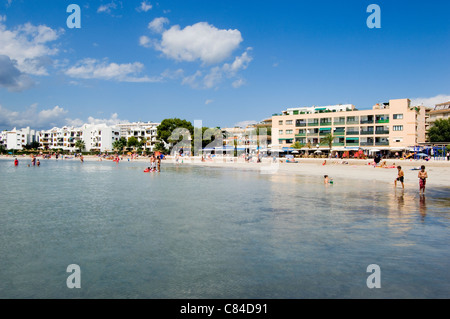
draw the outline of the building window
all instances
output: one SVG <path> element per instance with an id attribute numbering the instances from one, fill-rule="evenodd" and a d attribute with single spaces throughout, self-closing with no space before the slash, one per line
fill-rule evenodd
<path id="1" fill-rule="evenodd" d="M 283 135 L 283 130 L 279 130 L 279 135 Z"/>
<path id="2" fill-rule="evenodd" d="M 396 125 L 398 126 L 393 126 L 393 131 L 403 131 L 403 125 Z"/>
<path id="3" fill-rule="evenodd" d="M 293 130 L 286 130 L 286 134 L 293 134 Z"/>
<path id="4" fill-rule="evenodd" d="M 287 120 L 286 123 L 286 125 L 292 125 L 293 123 L 293 121 L 291 120 Z"/>
<path id="5" fill-rule="evenodd" d="M 283 120 L 279 120 L 279 125 L 283 125 Z"/>
<path id="6" fill-rule="evenodd" d="M 393 117 L 393 119 L 403 119 L 403 114 L 394 114 Z"/>

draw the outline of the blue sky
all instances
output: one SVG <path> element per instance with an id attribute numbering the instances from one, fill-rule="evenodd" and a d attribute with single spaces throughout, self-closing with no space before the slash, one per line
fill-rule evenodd
<path id="1" fill-rule="evenodd" d="M 369 108 L 376 103 L 398 98 L 409 98 L 419 104 L 429 105 L 450 100 L 450 65 L 448 55 L 450 47 L 449 1 L 371 1 L 357 0 L 335 1 L 234 1 L 188 0 L 157 1 L 110 0 L 98 1 L 0 0 L 0 129 L 29 126 L 46 130 L 53 126 L 76 125 L 87 122 L 112 124 L 125 121 L 160 121 L 165 118 L 178 117 L 192 121 L 203 120 L 203 125 L 225 127 L 244 122 L 259 121 L 289 107 L 351 103 L 360 109 Z M 74 3 L 81 7 L 81 29 L 69 29 L 66 24 L 68 5 Z M 381 29 L 371 29 L 366 26 L 368 4 L 379 4 L 381 11 Z"/>

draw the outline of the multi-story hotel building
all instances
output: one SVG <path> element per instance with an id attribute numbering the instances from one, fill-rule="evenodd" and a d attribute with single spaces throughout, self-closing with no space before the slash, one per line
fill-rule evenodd
<path id="1" fill-rule="evenodd" d="M 447 102 L 435 105 L 434 109 L 431 109 L 427 110 L 426 115 L 426 120 L 425 127 L 426 133 L 432 125 L 433 125 L 436 120 L 441 119 L 449 119 L 450 117 L 450 101 L 448 102 Z"/>
<path id="2" fill-rule="evenodd" d="M 136 123 L 131 123 L 117 124 L 117 126 L 120 130 L 120 136 L 124 137 L 128 140 L 131 137 L 135 137 L 140 141 L 144 140 L 145 142 L 144 149 L 148 150 L 153 151 L 155 146 L 158 142 L 157 135 L 157 128 L 161 123 L 155 123 L 149 122 L 145 123 L 139 122 L 134 122 Z"/>
<path id="3" fill-rule="evenodd" d="M 425 141 L 425 109 L 420 107 L 412 106 L 409 99 L 391 100 L 387 103 L 377 104 L 370 110 L 357 110 L 354 105 L 339 105 L 319 107 L 291 108 L 272 116 L 272 149 L 288 149 L 295 141 L 305 145 L 304 150 L 317 148 L 328 150 L 329 146 L 322 144 L 322 138 L 331 133 L 334 137 L 332 151 L 342 151 L 358 149 L 373 150 L 401 150 Z"/>
<path id="4" fill-rule="evenodd" d="M 38 141 L 38 135 L 35 130 L 30 129 L 30 127 L 26 127 L 28 128 L 23 128 L 19 130 L 15 128 L 10 131 L 4 131 L 0 133 L 0 143 L 5 149 L 12 150 L 21 150 L 27 145 Z"/>
<path id="5" fill-rule="evenodd" d="M 78 151 L 75 145 L 77 141 L 81 140 L 85 142 L 85 151 L 95 151 L 104 152 L 113 150 L 112 144 L 120 138 L 120 130 L 116 127 L 111 127 L 104 124 L 86 124 L 78 128 L 70 127 L 54 128 L 50 130 L 39 132 L 39 141 L 41 149 L 51 149 L 55 150 L 60 149 L 67 151 L 74 152 Z"/>

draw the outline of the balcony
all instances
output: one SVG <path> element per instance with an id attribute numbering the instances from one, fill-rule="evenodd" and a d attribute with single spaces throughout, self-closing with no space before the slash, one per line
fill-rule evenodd
<path id="1" fill-rule="evenodd" d="M 361 119 L 360 124 L 372 124 L 375 122 L 372 120 L 362 120 Z"/>
<path id="2" fill-rule="evenodd" d="M 335 131 L 333 135 L 336 136 L 345 136 L 345 132 L 337 132 Z"/>
<path id="3" fill-rule="evenodd" d="M 346 146 L 359 146 L 359 142 L 346 142 Z"/>
<path id="4" fill-rule="evenodd" d="M 334 123 L 335 127 L 337 125 L 345 125 L 345 120 L 340 120 L 342 121 L 335 121 Z"/>
<path id="5" fill-rule="evenodd" d="M 368 130 L 370 131 L 362 130 L 360 134 L 363 135 L 373 135 L 374 133 L 373 129 L 372 131 Z"/>
<path id="6" fill-rule="evenodd" d="M 375 134 L 380 135 L 384 135 L 389 134 L 389 130 L 377 130 L 376 129 Z"/>
<path id="7" fill-rule="evenodd" d="M 306 133 L 300 133 L 295 135 L 297 137 L 305 137 L 306 135 Z"/>
<path id="8" fill-rule="evenodd" d="M 366 141 L 368 142 L 361 142 L 360 145 L 363 146 L 373 146 L 374 144 L 373 140 L 372 142 L 370 142 Z"/>
<path id="9" fill-rule="evenodd" d="M 334 143 L 331 145 L 336 146 L 345 146 L 345 143 L 341 142 L 336 142 L 338 143 Z"/>
<path id="10" fill-rule="evenodd" d="M 298 123 L 297 121 L 296 126 L 297 127 L 305 127 L 308 125 L 305 123 Z"/>
<path id="11" fill-rule="evenodd" d="M 332 132 L 330 131 L 322 131 L 318 134 L 321 136 L 326 136 L 330 134 L 332 134 Z"/>
<path id="12" fill-rule="evenodd" d="M 350 125 L 359 124 L 359 121 L 357 120 L 347 120 L 347 125 Z"/>
<path id="13" fill-rule="evenodd" d="M 388 146 L 389 144 L 389 142 L 387 141 L 384 141 L 380 142 L 375 142 L 375 145 L 378 146 Z"/>
<path id="14" fill-rule="evenodd" d="M 377 122 L 375 123 L 380 124 L 385 124 L 389 123 L 389 119 L 380 119 L 375 121 Z"/>
<path id="15" fill-rule="evenodd" d="M 347 130 L 346 135 L 359 135 L 359 131 L 348 131 Z"/>
<path id="16" fill-rule="evenodd" d="M 326 122 L 320 122 L 320 126 L 331 126 L 332 124 L 332 122 L 328 121 Z"/>
<path id="17" fill-rule="evenodd" d="M 318 122 L 314 122 L 312 123 L 307 123 L 307 126 L 311 126 L 311 127 L 315 126 L 319 126 L 319 123 Z"/>

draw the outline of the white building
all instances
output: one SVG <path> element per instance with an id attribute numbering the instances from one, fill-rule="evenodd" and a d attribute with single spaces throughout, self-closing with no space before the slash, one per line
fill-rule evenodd
<path id="1" fill-rule="evenodd" d="M 141 141 L 145 140 L 144 150 L 148 150 L 153 151 L 155 146 L 159 141 L 157 139 L 157 128 L 161 123 L 143 122 L 136 122 L 132 123 L 117 124 L 117 126 L 120 130 L 120 136 L 125 138 L 128 142 L 129 137 L 134 137 Z"/>
<path id="2" fill-rule="evenodd" d="M 29 127 L 18 130 L 15 128 L 10 131 L 5 131 L 1 132 L 0 137 L 0 142 L 6 149 L 13 150 L 22 150 L 25 146 L 34 142 L 38 141 L 38 136 L 35 130 L 30 129 Z"/>
<path id="3" fill-rule="evenodd" d="M 71 127 L 54 128 L 50 130 L 39 132 L 39 138 L 40 148 L 45 149 L 52 149 L 54 150 L 61 149 L 65 151 L 75 152 L 79 151 L 75 146 L 77 141 L 82 140 L 85 144 L 85 151 L 97 151 L 102 152 L 113 151 L 112 144 L 120 138 L 120 130 L 116 127 L 111 127 L 104 124 L 86 124 L 79 128 Z"/>
<path id="4" fill-rule="evenodd" d="M 89 152 L 92 151 L 106 152 L 110 152 L 114 150 L 112 144 L 116 141 L 120 139 L 120 129 L 115 126 L 108 126 L 105 124 L 86 124 L 81 128 L 82 132 L 82 138 L 85 143 L 85 150 Z"/>

